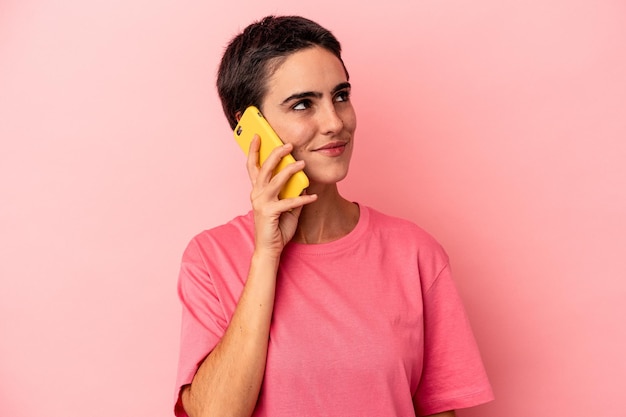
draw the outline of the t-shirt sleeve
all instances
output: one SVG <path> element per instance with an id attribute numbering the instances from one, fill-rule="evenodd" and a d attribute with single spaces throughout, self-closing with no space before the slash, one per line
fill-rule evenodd
<path id="1" fill-rule="evenodd" d="M 222 306 L 217 292 L 197 241 L 195 239 L 190 242 L 183 255 L 178 284 L 178 292 L 182 305 L 182 314 L 180 352 L 175 397 L 175 415 L 179 417 L 187 417 L 180 399 L 181 388 L 191 383 L 201 363 L 212 350 L 224 334 L 227 324 Z"/>
<path id="2" fill-rule="evenodd" d="M 468 318 L 457 290 L 452 279 L 449 265 L 446 264 L 423 296 L 424 314 L 424 352 L 423 373 L 415 395 L 418 415 L 428 415 L 450 410 L 472 407 L 492 400 L 493 395 Z"/>

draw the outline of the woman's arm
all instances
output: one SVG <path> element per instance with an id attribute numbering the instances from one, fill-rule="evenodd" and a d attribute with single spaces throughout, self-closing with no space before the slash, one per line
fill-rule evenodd
<path id="1" fill-rule="evenodd" d="M 258 162 L 259 141 L 257 137 L 251 144 L 248 161 L 248 170 L 253 187 L 251 197 L 255 223 L 255 248 L 251 261 L 248 277 L 241 296 L 224 336 L 200 366 L 191 384 L 183 388 L 181 395 L 183 406 L 190 417 L 223 416 L 250 416 L 255 408 L 265 369 L 270 327 L 273 310 L 277 273 L 281 254 L 284 247 L 294 235 L 302 205 L 315 201 L 316 196 L 304 196 L 287 200 L 278 200 L 278 192 L 293 173 L 303 168 L 303 163 L 292 164 L 272 178 L 272 171 L 282 157 L 291 151 L 291 145 L 276 149 L 260 168 Z"/>
<path id="2" fill-rule="evenodd" d="M 275 278 L 278 262 L 264 256 L 255 254 L 251 263 L 248 279 L 231 321 L 223 337 L 199 368 L 191 384 L 182 390 L 182 403 L 190 417 L 199 417 L 211 415 L 228 416 L 250 416 L 256 403 L 265 368 L 270 322 L 273 309 Z"/>

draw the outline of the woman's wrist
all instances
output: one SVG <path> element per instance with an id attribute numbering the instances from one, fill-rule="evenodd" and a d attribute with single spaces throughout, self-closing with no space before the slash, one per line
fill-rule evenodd
<path id="1" fill-rule="evenodd" d="M 273 249 L 263 248 L 256 247 L 253 252 L 252 257 L 252 263 L 259 265 L 272 266 L 278 267 L 282 251 Z"/>

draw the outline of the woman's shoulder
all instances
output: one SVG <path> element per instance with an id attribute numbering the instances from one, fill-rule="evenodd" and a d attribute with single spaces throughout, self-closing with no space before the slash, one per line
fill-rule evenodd
<path id="1" fill-rule="evenodd" d="M 383 213 L 374 209 L 368 208 L 372 235 L 380 247 L 393 254 L 390 258 L 399 259 L 408 262 L 415 259 L 420 275 L 421 284 L 428 289 L 434 281 L 449 264 L 449 258 L 447 252 L 434 236 L 411 220 Z"/>
<path id="2" fill-rule="evenodd" d="M 252 213 L 248 213 L 241 215 L 235 217 L 225 223 L 206 229 L 193 236 L 188 245 L 186 251 L 197 250 L 203 251 L 207 249 L 224 251 L 238 248 L 242 249 L 253 242 L 254 228 Z"/>
<path id="3" fill-rule="evenodd" d="M 407 237 L 411 237 L 427 241 L 429 241 L 434 244 L 439 244 L 432 234 L 413 221 L 406 218 L 388 214 L 367 206 L 362 207 L 368 211 L 369 223 L 372 228 L 385 232 L 403 235 Z"/>

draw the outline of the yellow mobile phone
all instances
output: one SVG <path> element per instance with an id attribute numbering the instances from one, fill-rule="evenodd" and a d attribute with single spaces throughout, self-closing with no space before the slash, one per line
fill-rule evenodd
<path id="1" fill-rule="evenodd" d="M 254 135 L 259 134 L 261 141 L 259 155 L 259 161 L 262 165 L 274 148 L 282 146 L 283 143 L 260 112 L 255 106 L 250 106 L 244 112 L 234 130 L 234 136 L 237 142 L 246 155 L 248 155 L 250 144 Z M 278 196 L 282 199 L 296 197 L 300 195 L 304 189 L 308 187 L 309 181 L 306 175 L 302 171 L 298 171 L 288 180 Z M 274 172 L 274 176 L 288 165 L 296 161 L 291 154 L 287 154 L 278 164 Z"/>

